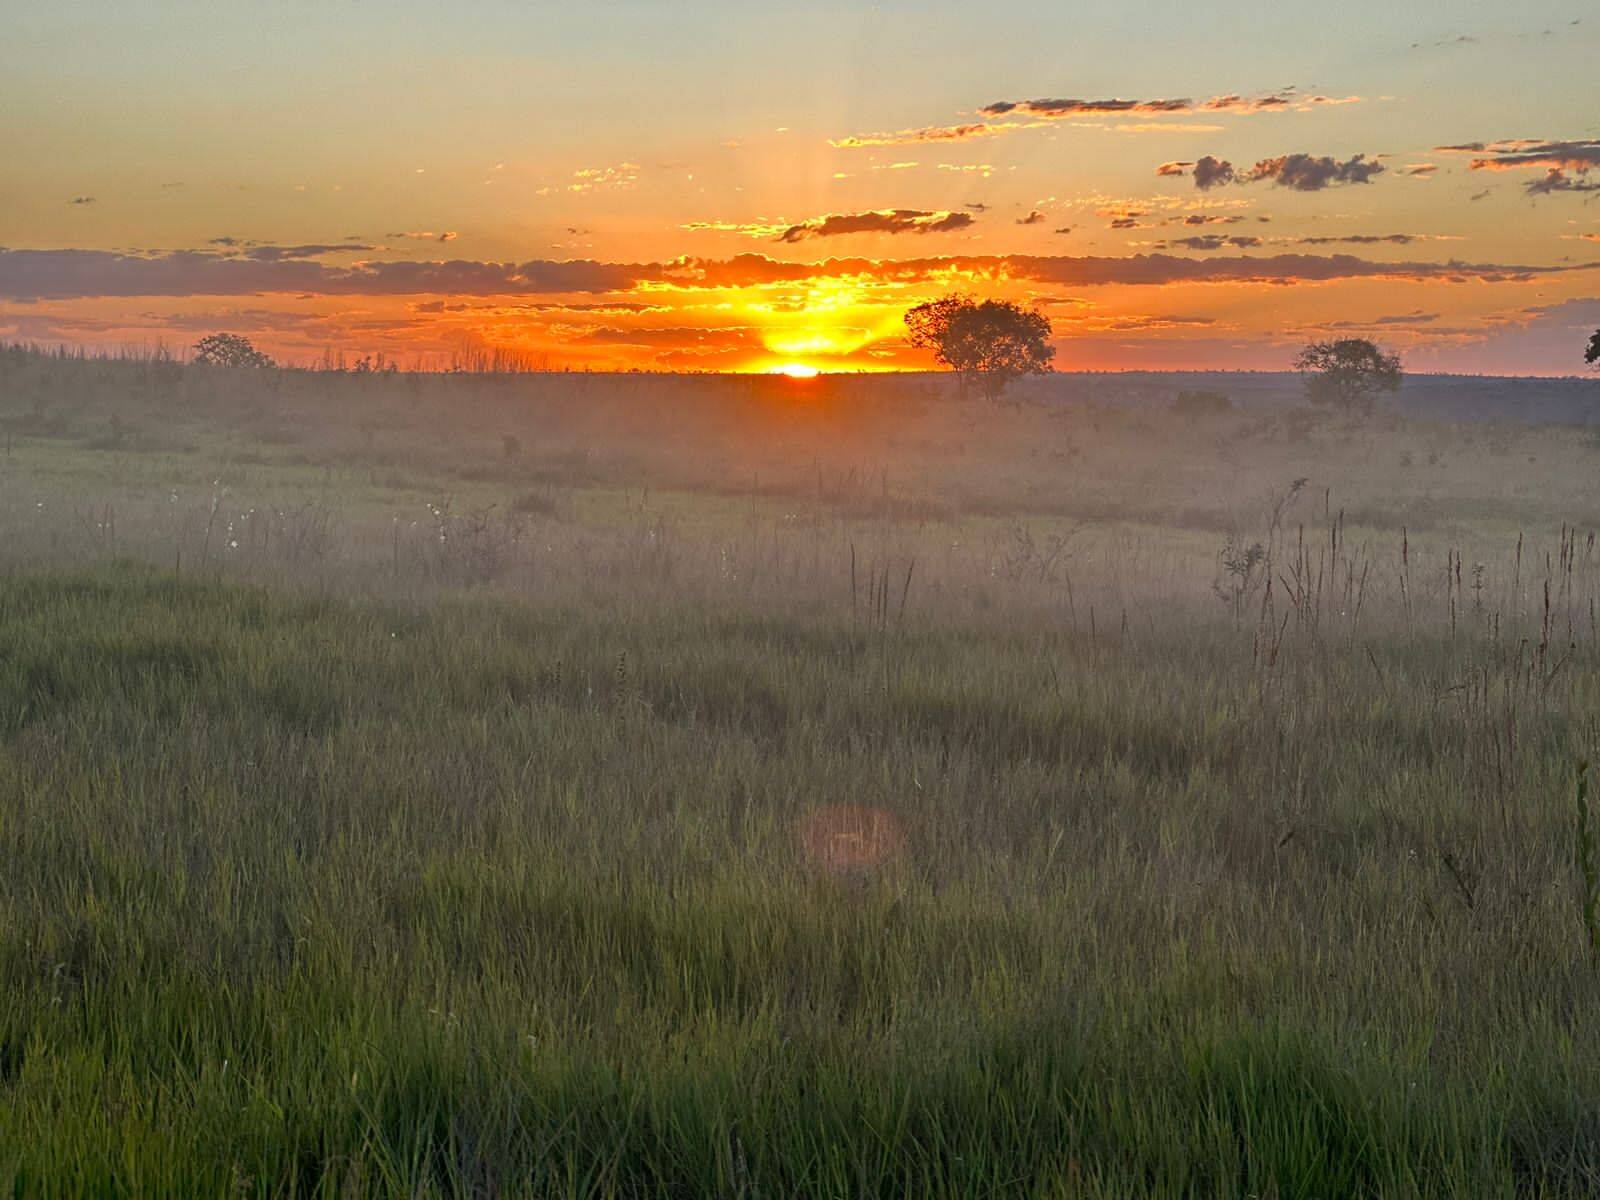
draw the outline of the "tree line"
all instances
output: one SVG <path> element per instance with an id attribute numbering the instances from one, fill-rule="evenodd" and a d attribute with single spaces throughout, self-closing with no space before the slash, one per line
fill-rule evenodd
<path id="1" fill-rule="evenodd" d="M 997 401 L 1010 384 L 1023 376 L 1052 372 L 1055 353 L 1049 319 L 1035 308 L 1005 300 L 979 300 L 956 294 L 915 306 L 906 313 L 907 341 L 914 347 L 931 351 L 936 362 L 959 375 L 963 388 L 975 387 L 991 402 Z M 1304 380 L 1307 397 L 1313 404 L 1353 411 L 1370 411 L 1380 394 L 1396 392 L 1404 381 L 1401 357 L 1364 338 L 1346 338 L 1307 344 L 1292 363 Z M 195 365 L 232 369 L 257 369 L 274 367 L 274 361 L 240 334 L 215 333 L 201 339 L 194 347 Z M 1586 364 L 1600 366 L 1600 330 L 1594 331 L 1583 354 Z"/>

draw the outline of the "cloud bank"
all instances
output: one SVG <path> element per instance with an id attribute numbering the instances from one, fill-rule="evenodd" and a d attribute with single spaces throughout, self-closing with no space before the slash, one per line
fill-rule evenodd
<path id="1" fill-rule="evenodd" d="M 269 294 L 308 296 L 527 296 L 613 293 L 655 289 L 734 289 L 842 279 L 871 284 L 943 284 L 953 275 L 1087 286 L 1192 283 L 1299 283 L 1375 277 L 1415 280 L 1504 282 L 1589 270 L 1600 262 L 1544 266 L 1467 262 L 1380 262 L 1348 254 L 1319 255 L 1295 253 L 1194 259 L 1158 253 L 1123 256 L 960 255 L 903 259 L 837 258 L 811 262 L 788 262 L 753 253 L 719 259 L 684 257 L 661 263 L 617 263 L 585 260 L 370 262 L 339 265 L 301 257 L 240 257 L 190 249 L 142 256 L 102 250 L 55 249 L 51 250 L 0 250 L 0 297 L 18 301 L 144 296 L 243 296 Z"/>

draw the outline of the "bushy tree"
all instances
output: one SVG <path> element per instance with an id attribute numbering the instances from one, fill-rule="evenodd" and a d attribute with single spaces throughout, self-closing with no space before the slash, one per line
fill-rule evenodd
<path id="1" fill-rule="evenodd" d="M 1026 374 L 1050 372 L 1055 350 L 1049 343 L 1051 324 L 1041 312 L 1010 302 L 995 300 L 978 302 L 964 296 L 954 295 L 917 306 L 905 314 L 909 342 L 914 346 L 932 350 L 936 361 L 961 374 L 964 383 L 980 385 L 987 399 L 996 400 L 1011 381 Z"/>
<path id="2" fill-rule="evenodd" d="M 1596 330 L 1589 341 L 1585 353 L 1585 362 L 1591 365 L 1600 365 L 1600 330 Z"/>
<path id="3" fill-rule="evenodd" d="M 247 337 L 226 333 L 218 333 L 206 336 L 196 343 L 193 361 L 198 365 L 231 368 L 269 368 L 275 365 L 269 356 L 255 348 Z"/>
<path id="4" fill-rule="evenodd" d="M 1294 366 L 1303 376 L 1308 397 L 1312 403 L 1360 411 L 1370 411 L 1378 393 L 1398 391 L 1404 378 L 1399 354 L 1388 354 L 1369 339 L 1350 338 L 1310 344 L 1297 356 Z"/>

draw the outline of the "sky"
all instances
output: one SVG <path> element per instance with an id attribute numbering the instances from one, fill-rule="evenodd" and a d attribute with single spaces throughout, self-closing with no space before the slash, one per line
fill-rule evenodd
<path id="1" fill-rule="evenodd" d="M 922 369 L 931 363 L 903 340 L 906 309 L 949 292 L 1027 302 L 1051 318 L 1059 370 L 1284 369 L 1305 341 L 1368 336 L 1402 353 L 1410 370 L 1555 375 L 1580 374 L 1585 339 L 1600 323 L 1600 15 L 1589 0 L 1279 3 L 1092 5 L 1073 2 L 806 4 L 617 0 L 588 3 L 153 0 L 32 5 L 7 0 L 0 91 L 0 340 L 182 350 L 210 331 L 239 332 L 287 363 L 379 355 L 404 367 L 442 367 L 495 354 L 554 369 L 717 371 Z"/>

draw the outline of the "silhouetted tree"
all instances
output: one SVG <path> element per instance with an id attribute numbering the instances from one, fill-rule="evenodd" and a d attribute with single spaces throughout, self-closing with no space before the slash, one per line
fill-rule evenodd
<path id="1" fill-rule="evenodd" d="M 1362 411 L 1370 410 L 1378 393 L 1398 391 L 1404 375 L 1398 354 L 1388 354 L 1370 340 L 1351 338 L 1310 344 L 1296 358 L 1294 366 L 1303 376 L 1308 397 L 1312 403 Z"/>
<path id="2" fill-rule="evenodd" d="M 275 365 L 269 356 L 255 348 L 247 337 L 226 333 L 216 333 L 202 338 L 195 346 L 194 362 L 199 365 L 232 368 L 269 368 Z"/>
<path id="3" fill-rule="evenodd" d="M 1011 302 L 994 300 L 977 302 L 965 296 L 954 295 L 917 306 L 905 315 L 911 345 L 932 350 L 936 361 L 960 373 L 964 384 L 978 383 L 988 400 L 996 400 L 1011 381 L 1025 374 L 1050 372 L 1055 350 L 1049 343 L 1051 326 L 1044 314 Z"/>
<path id="4" fill-rule="evenodd" d="M 1585 353 L 1585 362 L 1591 365 L 1600 365 L 1600 330 L 1596 330 L 1589 340 Z"/>

